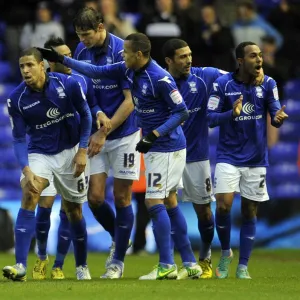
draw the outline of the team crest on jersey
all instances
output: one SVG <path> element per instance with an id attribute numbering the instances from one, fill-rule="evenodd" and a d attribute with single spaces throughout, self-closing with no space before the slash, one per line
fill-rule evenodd
<path id="1" fill-rule="evenodd" d="M 111 57 L 107 57 L 107 64 L 112 64 L 113 62 Z"/>
<path id="2" fill-rule="evenodd" d="M 257 86 L 256 89 L 256 96 L 259 98 L 263 98 L 263 91 L 261 87 L 259 86 Z"/>
<path id="3" fill-rule="evenodd" d="M 59 88 L 56 88 L 58 95 L 59 98 L 65 98 L 66 96 L 66 95 L 63 88 L 61 87 L 57 87 Z"/>
<path id="4" fill-rule="evenodd" d="M 143 83 L 142 90 L 142 94 L 145 95 L 147 94 L 147 90 L 148 86 L 147 83 Z"/>
<path id="5" fill-rule="evenodd" d="M 192 81 L 193 82 L 188 82 L 190 88 L 190 92 L 193 93 L 197 93 L 197 91 L 196 82 Z"/>

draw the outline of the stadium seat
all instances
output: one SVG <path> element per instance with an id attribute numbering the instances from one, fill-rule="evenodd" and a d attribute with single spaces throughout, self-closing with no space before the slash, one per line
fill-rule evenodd
<path id="1" fill-rule="evenodd" d="M 17 187 L 11 188 L 13 187 L 5 187 L 4 185 L 4 187 L 0 189 L 0 200 L 20 200 L 22 196 L 22 191 L 19 185 L 18 189 Z"/>
<path id="2" fill-rule="evenodd" d="M 0 132 L 0 147 L 8 146 L 12 144 L 12 137 L 11 126 L 9 125 L 5 126 L 2 126 Z"/>
<path id="3" fill-rule="evenodd" d="M 287 82 L 284 87 L 284 98 L 287 99 L 295 99 L 299 100 L 300 98 L 300 79 L 295 79 Z"/>
<path id="4" fill-rule="evenodd" d="M 278 163 L 285 162 L 289 162 L 294 163 L 296 164 L 298 153 L 298 143 L 296 142 L 292 143 L 294 142 L 286 143 L 280 142 L 270 149 L 269 154 L 270 163 L 274 165 Z"/>
<path id="5" fill-rule="evenodd" d="M 286 184 L 291 183 L 289 184 L 294 184 L 299 183 L 300 185 L 300 176 L 298 168 L 296 164 L 297 163 L 284 163 L 280 162 L 279 164 L 272 166 L 269 167 L 268 172 L 268 177 L 272 183 L 276 185 L 284 182 Z"/>
<path id="6" fill-rule="evenodd" d="M 280 185 L 277 185 L 274 189 L 274 196 L 277 198 L 282 198 L 287 199 L 289 198 L 300 199 L 300 186 L 299 182 L 297 183 L 292 184 L 288 183 L 284 183 Z"/>
<path id="7" fill-rule="evenodd" d="M 283 126 L 281 127 L 279 131 L 280 135 L 280 141 L 285 142 L 292 141 L 290 142 L 300 140 L 300 119 L 299 117 L 299 121 L 291 121 L 290 118 L 286 121 L 285 121 Z"/>
<path id="8" fill-rule="evenodd" d="M 5 169 L 0 169 L 0 179 L 1 185 L 10 186 L 12 187 L 19 186 L 21 171 L 20 169 L 9 170 Z"/>
<path id="9" fill-rule="evenodd" d="M 0 82 L 6 82 L 10 80 L 11 78 L 11 74 L 12 74 L 11 70 L 11 66 L 10 66 L 9 62 L 4 61 L 0 61 Z"/>
<path id="10" fill-rule="evenodd" d="M 14 169 L 19 168 L 19 165 L 15 156 L 14 151 L 12 146 L 10 147 L 0 148 L 0 168 Z"/>
<path id="11" fill-rule="evenodd" d="M 7 108 L 6 104 L 1 104 L 0 102 L 0 126 L 7 125 L 9 125 L 9 120 Z"/>
<path id="12" fill-rule="evenodd" d="M 300 122 L 300 98 L 296 99 L 288 98 L 286 102 L 286 112 L 289 116 L 289 120 L 299 120 Z"/>
<path id="13" fill-rule="evenodd" d="M 8 97 L 11 92 L 16 88 L 16 84 L 7 83 L 3 83 L 1 84 L 0 85 L 0 103 L 6 103 Z"/>

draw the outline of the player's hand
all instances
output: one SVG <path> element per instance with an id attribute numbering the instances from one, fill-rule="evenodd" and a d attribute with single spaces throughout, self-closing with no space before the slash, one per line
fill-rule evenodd
<path id="1" fill-rule="evenodd" d="M 106 134 L 102 128 L 101 128 L 90 137 L 89 142 L 88 151 L 87 153 L 89 158 L 90 158 L 99 153 L 100 153 L 106 141 L 107 134 Z"/>
<path id="2" fill-rule="evenodd" d="M 104 133 L 109 133 L 109 132 L 112 128 L 111 120 L 108 118 L 104 112 L 98 112 L 97 117 L 96 123 L 97 125 L 97 129 L 101 129 L 99 128 L 102 127 Z"/>
<path id="3" fill-rule="evenodd" d="M 286 108 L 286 105 L 283 105 L 281 109 L 277 111 L 275 115 L 274 120 L 277 123 L 283 123 L 284 120 L 288 118 L 288 115 L 284 112 Z"/>
<path id="4" fill-rule="evenodd" d="M 154 133 L 153 131 L 147 135 L 143 137 L 142 138 L 137 144 L 135 150 L 141 153 L 147 153 L 151 148 L 153 144 L 156 140 L 158 138 Z"/>
<path id="5" fill-rule="evenodd" d="M 242 106 L 243 95 L 241 95 L 233 104 L 233 116 L 236 117 L 240 115 L 241 114 Z"/>
<path id="6" fill-rule="evenodd" d="M 262 85 L 264 81 L 264 73 L 263 68 L 260 68 L 260 73 L 254 80 L 253 85 L 258 86 Z"/>
<path id="7" fill-rule="evenodd" d="M 36 194 L 38 194 L 40 192 L 36 186 L 35 183 L 35 182 L 40 180 L 39 179 L 30 169 L 31 168 L 27 168 L 23 173 L 25 177 L 24 178 L 22 181 L 22 188 L 24 187 L 28 188 L 28 190 Z"/>
<path id="8" fill-rule="evenodd" d="M 79 148 L 76 154 L 73 159 L 74 168 L 74 172 L 73 174 L 75 178 L 79 177 L 84 171 L 86 166 L 87 160 L 87 150 L 83 148 Z"/>
<path id="9" fill-rule="evenodd" d="M 56 62 L 63 63 L 64 57 L 64 56 L 55 51 L 52 47 L 49 49 L 37 47 L 35 48 L 41 52 L 44 59 L 49 61 L 52 62 Z"/>

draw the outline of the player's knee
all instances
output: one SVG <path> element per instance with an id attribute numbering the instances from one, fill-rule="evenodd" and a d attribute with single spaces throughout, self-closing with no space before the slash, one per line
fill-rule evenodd
<path id="1" fill-rule="evenodd" d="M 220 215 L 222 215 L 229 214 L 231 210 L 231 206 L 227 205 L 224 203 L 219 205 L 218 205 L 216 209 L 217 213 Z"/>
<path id="2" fill-rule="evenodd" d="M 72 203 L 72 205 L 68 205 L 66 208 L 66 213 L 69 221 L 73 223 L 81 220 L 82 218 L 82 208 L 81 204 Z"/>
<path id="3" fill-rule="evenodd" d="M 30 191 L 30 190 L 25 187 L 26 188 L 23 188 L 22 206 L 22 208 L 32 210 L 30 209 L 35 209 L 36 206 L 38 202 L 39 198 L 39 194 L 34 193 Z"/>
<path id="4" fill-rule="evenodd" d="M 98 189 L 89 189 L 88 192 L 88 202 L 90 207 L 97 207 L 103 204 L 105 200 L 105 196 L 103 192 L 104 191 L 102 191 Z"/>
<path id="5" fill-rule="evenodd" d="M 254 201 L 243 199 L 242 198 L 241 212 L 243 219 L 245 219 L 247 220 L 255 218 L 257 214 L 258 204 L 259 203 Z"/>
<path id="6" fill-rule="evenodd" d="M 126 193 L 114 192 L 115 206 L 119 208 L 125 207 L 130 205 L 131 203 L 131 195 L 128 193 Z"/>

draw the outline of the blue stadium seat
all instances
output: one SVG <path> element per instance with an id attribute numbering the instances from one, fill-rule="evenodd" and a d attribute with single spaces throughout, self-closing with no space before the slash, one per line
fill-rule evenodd
<path id="1" fill-rule="evenodd" d="M 0 126 L 7 125 L 9 125 L 10 120 L 9 122 L 8 112 L 6 104 L 1 104 L 0 102 Z"/>
<path id="2" fill-rule="evenodd" d="M 278 185 L 275 187 L 274 188 L 274 192 L 273 196 L 277 198 L 282 198 L 287 199 L 289 198 L 300 199 L 300 184 L 298 183 L 291 184 L 289 183 L 284 183 L 280 185 Z"/>
<path id="3" fill-rule="evenodd" d="M 11 92 L 15 89 L 17 85 L 15 84 L 7 83 L 4 83 L 0 84 L 0 103 L 3 102 L 1 103 L 6 103 L 8 97 Z"/>
<path id="4" fill-rule="evenodd" d="M 295 141 L 300 140 L 300 118 L 299 121 L 291 121 L 290 118 L 286 121 L 285 121 L 282 127 L 281 126 L 279 131 L 280 135 L 280 141 L 284 142 L 289 141 Z"/>
<path id="5" fill-rule="evenodd" d="M 272 183 L 273 184 L 277 185 L 278 184 L 283 184 L 281 183 L 289 184 L 287 183 L 294 184 L 299 183 L 300 186 L 300 176 L 298 168 L 296 164 L 297 163 L 280 163 L 278 164 L 273 166 L 271 165 L 268 170 L 268 177 Z"/>
<path id="6" fill-rule="evenodd" d="M 11 126 L 9 125 L 7 126 L 2 126 L 0 132 L 0 147 L 8 146 L 12 144 L 12 133 Z"/>
<path id="7" fill-rule="evenodd" d="M 11 71 L 11 67 L 9 63 L 9 62 L 4 61 L 0 61 L 0 82 L 3 83 L 1 82 L 6 82 L 10 80 L 11 78 L 12 73 Z"/>
<path id="8" fill-rule="evenodd" d="M 19 169 L 10 170 L 6 169 L 0 169 L 0 178 L 1 186 L 3 186 L 18 187 L 20 184 L 20 180 L 21 170 Z"/>
<path id="9" fill-rule="evenodd" d="M 269 154 L 270 163 L 274 165 L 283 162 L 287 162 L 296 163 L 298 154 L 298 144 L 297 142 L 291 143 L 293 142 L 287 143 L 280 142 L 270 149 Z"/>
<path id="10" fill-rule="evenodd" d="M 13 188 L 9 187 L 5 187 L 0 189 L 0 200 L 20 200 L 22 196 L 22 192 L 20 186 L 19 187 L 15 187 Z"/>
<path id="11" fill-rule="evenodd" d="M 0 148 L 0 168 L 15 169 L 19 169 L 19 165 L 15 156 L 14 151 L 12 146 L 10 147 Z M 1 127 L 0 129 L 1 131 Z"/>
<path id="12" fill-rule="evenodd" d="M 284 89 L 284 98 L 287 99 L 300 99 L 300 79 L 296 79 L 289 81 L 285 84 Z"/>
<path id="13" fill-rule="evenodd" d="M 289 98 L 286 102 L 286 112 L 289 116 L 289 120 L 299 120 L 300 122 L 300 98 L 294 100 L 294 99 Z"/>

